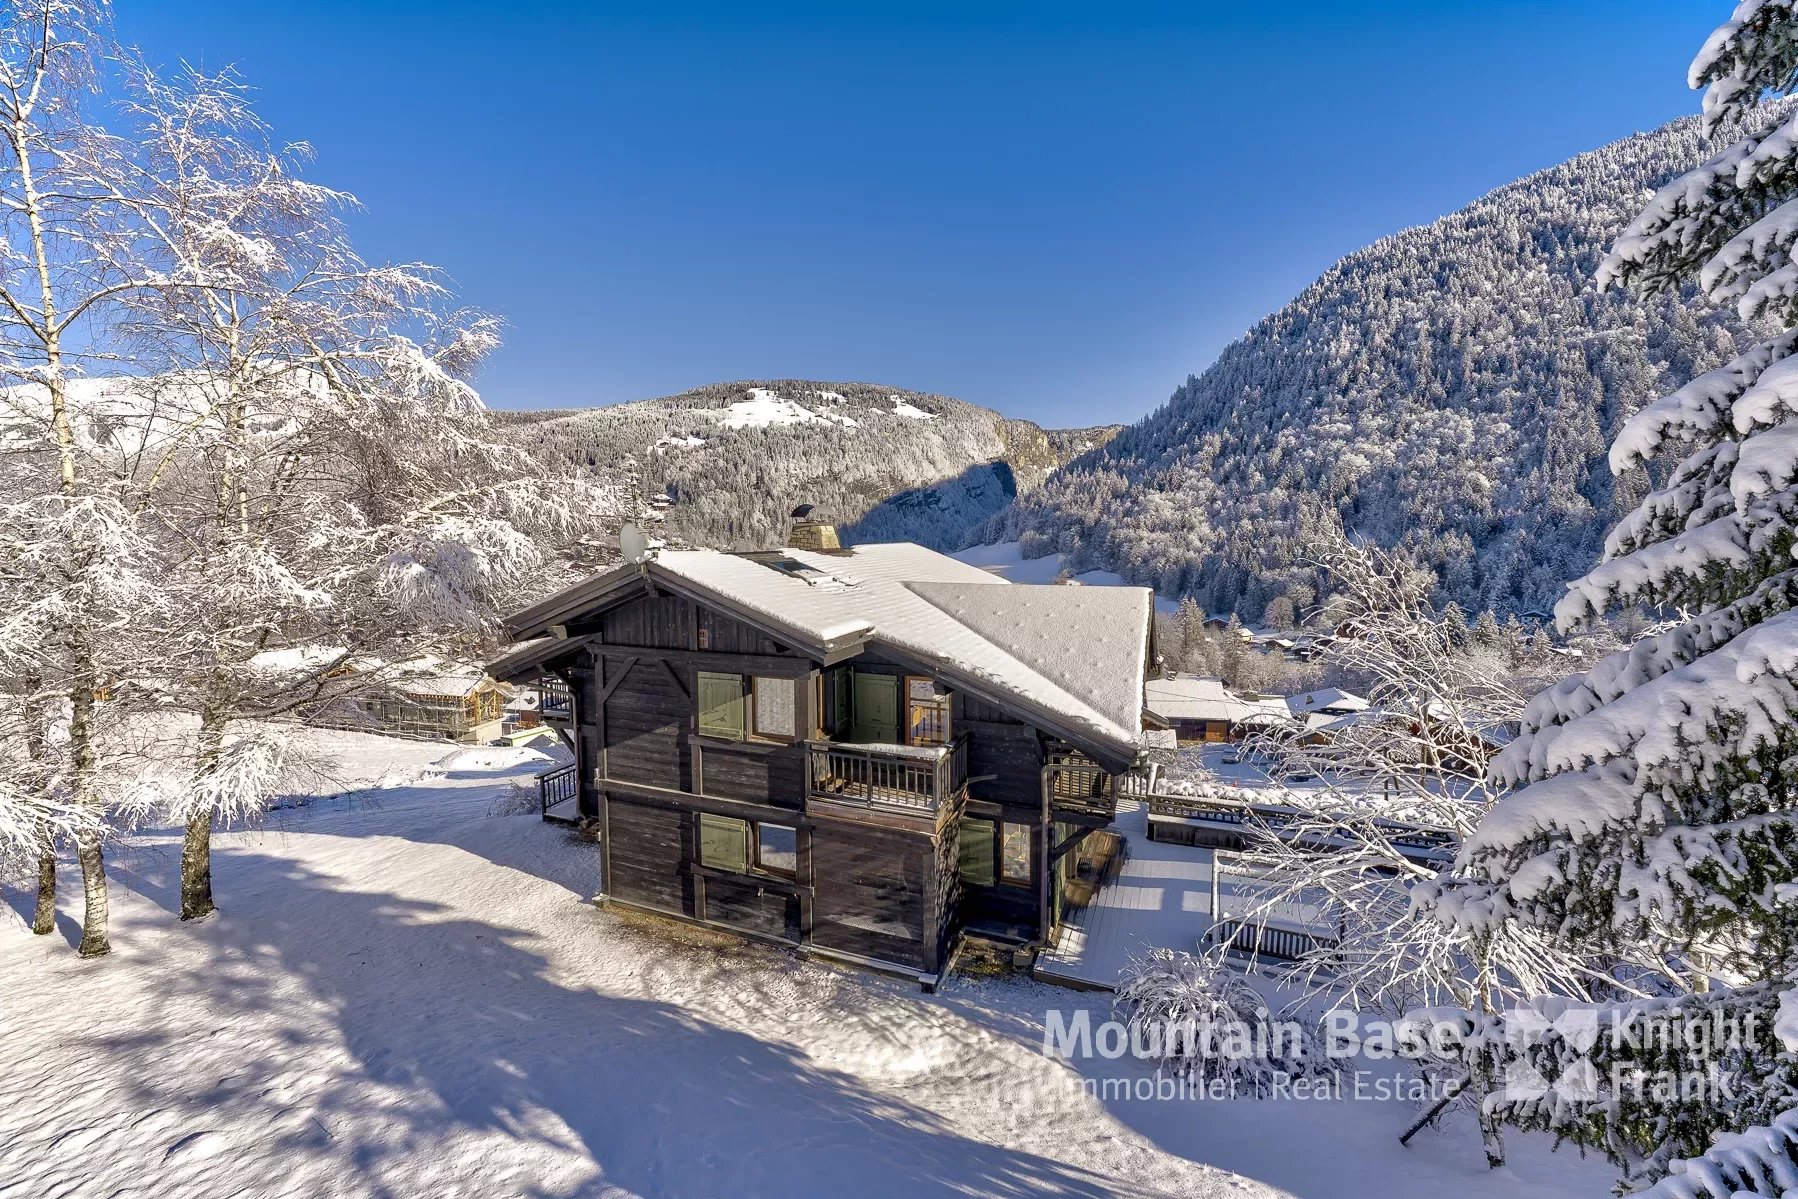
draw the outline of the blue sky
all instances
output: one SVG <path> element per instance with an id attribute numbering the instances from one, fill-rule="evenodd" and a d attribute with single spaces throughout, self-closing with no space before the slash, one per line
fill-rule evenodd
<path id="1" fill-rule="evenodd" d="M 509 342 L 480 380 L 489 402 L 507 408 L 582 405 L 654 396 L 724 379 L 783 377 L 870 381 L 954 395 L 1054 426 L 1136 419 L 1340 256 L 1397 229 L 1430 220 L 1515 177 L 1697 108 L 1683 70 L 1707 31 L 1729 14 L 1728 0 L 1564 0 L 1558 3 L 979 4 L 400 3 L 388 0 L 117 0 L 119 33 L 162 63 L 235 64 L 259 90 L 259 106 L 280 135 L 315 145 L 314 177 L 363 199 L 354 225 L 365 255 L 443 265 L 467 300 L 505 316 Z"/>

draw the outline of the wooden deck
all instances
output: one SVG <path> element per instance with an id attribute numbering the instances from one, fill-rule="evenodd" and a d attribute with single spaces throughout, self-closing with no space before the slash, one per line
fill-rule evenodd
<path id="1" fill-rule="evenodd" d="M 953 802 L 967 782 L 967 742 L 963 736 L 936 753 L 906 747 L 813 741 L 807 743 L 807 785 L 812 796 L 838 802 L 896 809 L 916 814 L 936 812 Z"/>
<path id="2" fill-rule="evenodd" d="M 1130 959 L 1158 946 L 1197 952 L 1211 933 L 1212 857 L 1211 850 L 1150 840 L 1147 833 L 1146 806 L 1140 799 L 1120 796 L 1114 829 L 1124 837 L 1126 858 L 1115 880 L 1101 887 L 1090 904 L 1066 917 L 1055 945 L 1040 953 L 1033 973 L 1042 980 L 1078 988 L 1111 990 Z"/>
<path id="3" fill-rule="evenodd" d="M 544 820 L 557 823 L 578 824 L 581 819 L 579 808 L 577 767 L 570 764 L 537 775 L 540 811 Z"/>
<path id="4" fill-rule="evenodd" d="M 581 823 L 578 800 L 573 798 L 558 801 L 544 808 L 541 817 L 548 822 L 576 826 Z"/>
<path id="5" fill-rule="evenodd" d="M 1147 801 L 1123 795 L 1113 829 L 1124 837 L 1126 858 L 1115 879 L 1101 887 L 1087 906 L 1067 914 L 1054 945 L 1040 953 L 1033 973 L 1042 980 L 1081 989 L 1110 991 L 1129 962 L 1158 947 L 1198 953 L 1227 938 L 1232 957 L 1250 968 L 1278 967 L 1317 945 L 1334 943 L 1334 934 L 1316 925 L 1315 912 L 1303 905 L 1268 911 L 1266 890 L 1235 864 L 1237 855 L 1229 851 L 1150 838 Z"/>

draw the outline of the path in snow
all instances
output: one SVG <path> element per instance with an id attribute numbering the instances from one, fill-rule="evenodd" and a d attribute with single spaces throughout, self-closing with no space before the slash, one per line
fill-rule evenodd
<path id="1" fill-rule="evenodd" d="M 332 734 L 349 773 L 375 790 L 274 813 L 268 829 L 220 835 L 215 866 L 222 914 L 195 926 L 174 919 L 179 839 L 159 832 L 118 847 L 114 857 L 114 956 L 86 963 L 73 956 L 74 896 L 64 906 L 61 935 L 34 939 L 11 913 L 26 905 L 17 888 L 0 911 L 0 1196 L 469 1195 L 1093 1196 L 1119 1194 L 1482 1197 L 1605 1193 L 1603 1169 L 1533 1151 L 1514 1170 L 1487 1173 L 1465 1128 L 1403 1152 L 1394 1141 L 1410 1109 L 1375 1103 L 1105 1103 L 1079 1090 L 1075 1073 L 1039 1053 L 1045 1011 L 1086 1007 L 1102 1019 L 1102 1000 L 1022 980 L 955 980 L 941 996 L 758 947 L 595 911 L 596 853 L 565 830 L 507 810 L 534 763 L 445 755 L 445 747 Z M 1145 1073 L 1133 1064 L 1099 1063 L 1122 1076 Z"/>

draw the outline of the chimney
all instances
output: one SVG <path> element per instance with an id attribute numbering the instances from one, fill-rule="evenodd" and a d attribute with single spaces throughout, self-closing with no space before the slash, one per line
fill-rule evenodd
<path id="1" fill-rule="evenodd" d="M 841 548 L 835 526 L 814 514 L 814 506 L 810 504 L 801 504 L 792 511 L 792 524 L 787 544 L 789 548 L 808 550 L 818 552 L 839 552 Z"/>

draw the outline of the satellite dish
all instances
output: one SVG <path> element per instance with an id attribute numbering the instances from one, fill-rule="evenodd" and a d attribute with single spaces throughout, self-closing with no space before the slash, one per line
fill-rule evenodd
<path id="1" fill-rule="evenodd" d="M 620 549 L 625 560 L 631 562 L 641 561 L 648 553 L 650 546 L 650 540 L 643 530 L 633 523 L 622 524 L 619 534 Z"/>
<path id="2" fill-rule="evenodd" d="M 796 519 L 806 517 L 814 511 L 814 504 L 806 503 L 798 506 L 791 512 L 790 517 Z"/>

